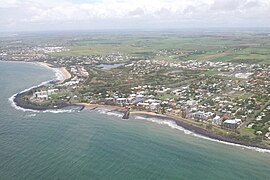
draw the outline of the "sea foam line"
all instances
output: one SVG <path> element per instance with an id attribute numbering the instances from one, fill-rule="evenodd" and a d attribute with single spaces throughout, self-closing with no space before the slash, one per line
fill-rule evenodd
<path id="1" fill-rule="evenodd" d="M 207 140 L 214 142 L 216 142 L 227 145 L 238 147 L 255 151 L 265 153 L 270 153 L 270 150 L 266 149 L 259 148 L 257 147 L 247 146 L 230 142 L 223 141 L 211 138 L 198 134 L 195 133 L 180 126 L 176 124 L 176 122 L 171 120 L 165 119 L 151 118 L 139 116 L 135 116 L 135 119 L 145 120 L 151 122 L 161 125 L 166 125 L 173 129 L 176 129 L 181 131 L 188 135 L 190 135 Z M 101 110 L 97 110 L 97 112 L 111 116 L 122 117 L 122 114 L 115 112 L 113 112 L 107 109 L 103 109 Z"/>
<path id="2" fill-rule="evenodd" d="M 20 110 L 26 112 L 36 112 L 36 113 L 40 112 L 47 113 L 47 112 L 54 113 L 59 113 L 74 112 L 74 110 L 60 110 L 62 109 L 47 110 L 41 111 L 43 110 L 35 110 L 31 109 L 23 108 L 17 105 L 14 100 L 17 95 L 28 91 L 34 88 L 37 88 L 44 85 L 49 83 L 53 81 L 60 81 L 64 79 L 64 76 L 60 70 L 56 68 L 53 68 L 43 64 L 32 63 L 32 64 L 44 67 L 51 70 L 55 73 L 55 78 L 51 80 L 45 81 L 38 85 L 36 85 L 21 91 L 21 92 L 13 94 L 9 99 L 8 99 L 11 104 L 11 106 L 18 110 Z"/>
<path id="3" fill-rule="evenodd" d="M 57 68 L 53 68 L 48 66 L 48 65 L 40 63 L 33 63 L 34 65 L 41 66 L 48 69 L 53 71 L 55 74 L 56 78 L 51 80 L 52 81 L 58 80 L 59 81 L 64 80 L 64 74 Z"/>
<path id="4" fill-rule="evenodd" d="M 167 120 L 167 119 L 162 120 L 155 118 L 148 118 L 140 116 L 135 116 L 135 119 L 139 119 L 144 120 L 151 122 L 156 123 L 160 125 L 166 125 L 172 128 L 172 129 L 176 129 L 181 131 L 185 133 L 185 134 L 192 135 L 196 137 L 211 141 L 220 143 L 232 146 L 240 147 L 243 148 L 248 149 L 259 152 L 266 153 L 270 153 L 270 150 L 266 149 L 259 148 L 257 147 L 247 146 L 239 144 L 223 141 L 211 138 L 201 135 L 197 134 L 182 127 L 176 124 L 177 123 L 171 120 Z"/>
<path id="5" fill-rule="evenodd" d="M 37 110 L 23 108 L 17 105 L 14 100 L 17 95 L 28 91 L 34 88 L 37 88 L 50 82 L 51 80 L 49 81 L 45 81 L 38 85 L 34 86 L 33 86 L 22 91 L 18 93 L 16 93 L 9 98 L 9 100 L 11 104 L 11 106 L 18 110 L 21 110 L 25 112 L 27 111 L 34 112 L 41 112 Z"/>
<path id="6" fill-rule="evenodd" d="M 196 137 L 197 137 L 211 141 L 220 143 L 232 146 L 241 147 L 243 148 L 265 153 L 270 153 L 270 150 L 255 147 L 247 146 L 229 142 L 219 140 L 210 138 L 202 135 L 197 134 L 191 131 L 187 130 L 180 126 L 175 123 L 174 121 L 170 120 L 162 120 L 154 118 L 147 118 L 140 116 L 135 116 L 135 119 L 140 119 L 145 120 L 162 125 L 166 125 L 174 129 L 180 130 L 186 134 L 192 135 Z M 14 101 L 15 98 L 17 94 L 23 93 L 30 90 L 34 88 L 37 88 L 43 85 L 47 84 L 52 81 L 58 80 L 63 80 L 64 76 L 61 71 L 56 68 L 52 68 L 46 65 L 33 63 L 33 64 L 42 66 L 49 69 L 53 70 L 55 73 L 56 78 L 52 80 L 45 81 L 38 85 L 34 86 L 33 86 L 13 95 L 9 98 L 10 103 L 11 101 L 11 106 L 18 110 L 21 110 L 25 112 L 29 111 L 32 112 L 40 112 L 47 113 L 45 112 L 55 113 L 74 112 L 74 110 L 63 110 L 59 109 L 53 110 L 37 111 L 39 110 L 26 109 L 16 105 Z M 119 117 L 122 117 L 122 114 L 114 112 L 112 112 L 109 110 L 104 109 L 102 110 L 96 110 L 102 114 L 111 115 Z"/>
<path id="7" fill-rule="evenodd" d="M 105 114 L 111 116 L 115 116 L 121 118 L 122 118 L 123 114 L 119 112 L 115 111 L 112 111 L 108 109 L 103 109 L 101 110 L 97 110 L 97 112 L 99 112 L 101 114 Z"/>

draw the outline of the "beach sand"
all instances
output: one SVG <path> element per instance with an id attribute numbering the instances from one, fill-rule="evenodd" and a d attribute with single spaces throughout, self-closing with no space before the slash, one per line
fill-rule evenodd
<path id="1" fill-rule="evenodd" d="M 69 72 L 66 68 L 67 67 L 63 67 L 55 68 L 53 65 L 46 62 L 34 62 L 32 63 L 47 67 L 57 69 L 57 71 L 61 73 L 62 77 L 63 78 L 59 81 L 60 85 L 62 83 L 67 79 L 71 78 L 71 74 Z"/>
<path id="2" fill-rule="evenodd" d="M 61 68 L 57 68 L 61 73 L 63 75 L 63 79 L 58 83 L 62 83 L 67 79 L 71 78 L 71 74 L 69 73 L 65 67 L 59 67 Z"/>

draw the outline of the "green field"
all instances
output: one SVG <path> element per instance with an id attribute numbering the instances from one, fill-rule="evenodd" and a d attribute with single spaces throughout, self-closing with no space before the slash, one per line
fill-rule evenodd
<path id="1" fill-rule="evenodd" d="M 96 36 L 82 37 L 76 40 L 72 39 L 67 47 L 71 50 L 69 51 L 57 53 L 52 53 L 53 56 L 81 56 L 102 55 L 106 55 L 114 53 L 120 53 L 124 55 L 139 57 L 145 57 L 151 59 L 177 61 L 197 60 L 202 61 L 211 61 L 215 62 L 219 61 L 241 63 L 259 63 L 270 64 L 270 36 L 267 34 L 245 33 L 231 33 L 198 34 L 172 33 L 165 34 L 159 33 L 148 33 L 128 34 L 119 34 L 117 35 L 107 34 Z"/>

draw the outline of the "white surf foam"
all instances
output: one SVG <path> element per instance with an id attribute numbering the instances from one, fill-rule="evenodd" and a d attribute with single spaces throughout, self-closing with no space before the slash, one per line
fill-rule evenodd
<path id="1" fill-rule="evenodd" d="M 183 128 L 184 127 L 178 126 L 174 121 L 163 119 L 165 120 L 162 120 L 154 118 L 147 118 L 139 116 L 135 116 L 135 119 L 140 119 L 156 123 L 162 125 L 166 125 L 174 129 L 176 129 L 182 131 L 186 134 L 191 134 L 194 133 L 190 131 Z"/>
<path id="2" fill-rule="evenodd" d="M 102 114 L 108 114 L 106 113 L 110 111 L 111 110 L 104 109 L 99 109 L 96 111 Z"/>
<path id="3" fill-rule="evenodd" d="M 66 110 L 60 109 L 57 109 L 53 110 L 45 110 L 40 112 L 47 113 L 52 113 L 56 114 L 61 113 L 68 113 L 77 112 L 74 110 Z"/>
<path id="4" fill-rule="evenodd" d="M 180 130 L 186 134 L 192 135 L 199 138 L 205 139 L 211 141 L 220 143 L 228 145 L 233 146 L 239 147 L 243 149 L 248 149 L 259 152 L 266 153 L 270 153 L 270 150 L 254 147 L 242 145 L 234 143 L 223 141 L 215 139 L 210 138 L 202 135 L 197 134 L 191 131 L 187 130 L 180 126 L 175 123 L 177 122 L 172 121 L 172 120 L 152 118 L 147 118 L 139 116 L 135 116 L 135 119 L 139 119 L 148 121 L 162 125 L 166 125 L 174 129 Z"/>
<path id="5" fill-rule="evenodd" d="M 55 73 L 55 78 L 51 80 L 54 80 L 52 81 L 58 80 L 56 81 L 61 81 L 65 79 L 65 76 L 62 72 L 62 71 L 57 68 L 49 67 L 48 65 L 40 63 L 32 63 L 35 65 L 43 67 L 52 71 Z"/>
<path id="6" fill-rule="evenodd" d="M 121 118 L 122 118 L 123 114 L 119 112 L 109 110 L 105 109 L 100 110 L 102 109 L 100 109 L 96 111 L 102 114 L 105 114 L 111 116 L 115 116 Z"/>
<path id="7" fill-rule="evenodd" d="M 28 115 L 26 116 L 28 117 L 34 117 L 38 114 L 30 114 Z"/>
<path id="8" fill-rule="evenodd" d="M 65 76 L 59 69 L 55 68 L 51 68 L 55 73 L 56 79 L 54 80 L 61 81 L 65 79 Z"/>
<path id="9" fill-rule="evenodd" d="M 109 111 L 111 112 L 107 112 L 107 115 L 114 116 L 121 118 L 123 117 L 123 114 L 117 112 L 113 112 Z"/>
<path id="10" fill-rule="evenodd" d="M 33 64 L 41 66 L 47 68 L 51 70 L 55 73 L 55 78 L 51 80 L 45 81 L 41 83 L 38 85 L 33 86 L 13 95 L 8 99 L 11 104 L 11 106 L 18 110 L 20 110 L 26 112 L 44 112 L 59 113 L 70 112 L 73 110 L 47 110 L 43 111 L 30 109 L 20 107 L 19 105 L 18 107 L 14 100 L 17 95 L 25 92 L 30 90 L 34 88 L 37 88 L 46 84 L 50 83 L 52 81 L 60 81 L 64 79 L 64 75 L 63 74 L 60 70 L 56 68 L 52 68 L 42 64 L 38 64 L 34 63 Z"/>
<path id="11" fill-rule="evenodd" d="M 32 89 L 35 88 L 39 87 L 46 84 L 50 82 L 51 81 L 45 81 L 40 84 L 35 86 L 33 86 L 22 91 L 13 95 L 9 98 L 9 100 L 11 104 L 11 106 L 18 110 L 20 110 L 26 112 L 28 111 L 33 112 L 40 112 L 37 110 L 23 108 L 19 106 L 18 107 L 14 100 L 17 95 L 23 93 Z"/>

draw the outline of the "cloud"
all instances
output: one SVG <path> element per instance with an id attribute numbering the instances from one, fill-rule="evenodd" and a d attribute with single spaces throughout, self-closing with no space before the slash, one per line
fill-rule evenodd
<path id="1" fill-rule="evenodd" d="M 140 17 L 144 15 L 145 14 L 143 9 L 141 8 L 137 8 L 134 10 L 129 12 L 127 15 L 133 17 Z"/>
<path id="2" fill-rule="evenodd" d="M 0 8 L 5 8 L 16 7 L 18 2 L 16 1 L 18 0 L 1 0 L 0 3 Z"/>
<path id="3" fill-rule="evenodd" d="M 270 13 L 270 0 L 188 0 L 156 0 L 154 1 L 140 0 L 133 1 L 127 0 L 42 0 L 0 0 L 0 22 L 3 24 L 12 24 L 15 28 L 28 29 L 34 28 L 38 29 L 51 28 L 49 26 L 68 28 L 74 24 L 78 25 L 77 28 L 87 28 L 87 26 L 93 28 L 97 27 L 102 28 L 114 27 L 112 25 L 118 25 L 118 27 L 136 27 L 136 24 L 140 24 L 143 27 L 152 27 L 153 25 L 163 27 L 166 25 L 177 28 L 187 26 L 200 27 L 201 25 L 218 26 L 235 26 L 236 24 L 248 26 L 248 25 L 257 26 L 270 26 L 270 20 L 268 20 Z M 11 26 L 3 25 L 0 30 L 9 30 Z"/>
<path id="4" fill-rule="evenodd" d="M 246 3 L 243 7 L 246 9 L 259 7 L 260 6 L 260 2 L 257 0 L 253 0 L 255 1 L 250 1 Z"/>
<path id="5" fill-rule="evenodd" d="M 238 1 L 232 0 L 215 0 L 215 1 L 212 5 L 210 9 L 212 10 L 221 11 L 219 10 L 225 11 L 229 11 L 236 10 L 242 6 L 240 5 L 242 5 L 247 1 L 245 0 L 236 0 Z"/>

